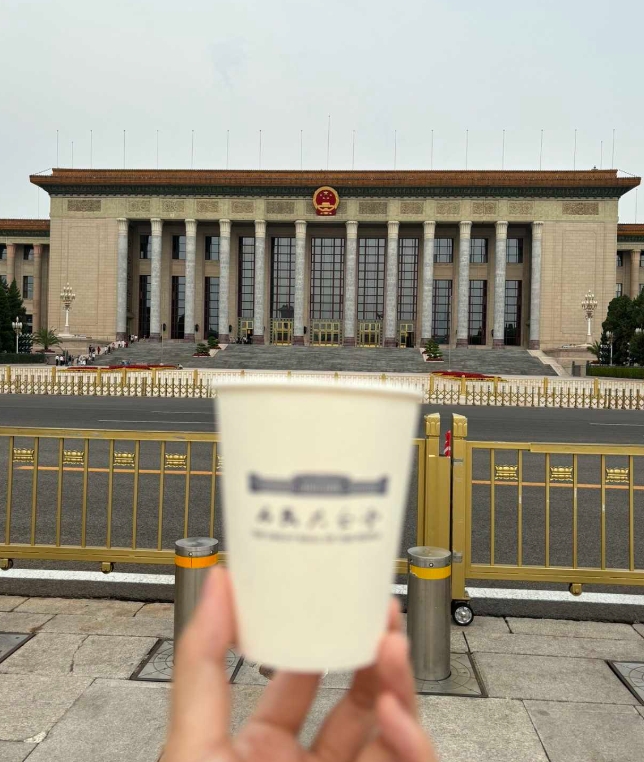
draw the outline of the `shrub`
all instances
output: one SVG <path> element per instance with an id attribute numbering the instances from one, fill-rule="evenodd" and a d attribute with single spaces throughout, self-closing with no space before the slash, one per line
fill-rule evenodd
<path id="1" fill-rule="evenodd" d="M 44 364 L 48 360 L 44 354 L 39 352 L 34 354 L 22 353 L 18 354 L 12 353 L 0 353 L 0 365 L 15 364 Z"/>
<path id="2" fill-rule="evenodd" d="M 218 338 L 212 334 L 208 336 L 207 340 L 207 344 L 210 349 L 218 349 L 220 348 L 218 340 Z"/>
<path id="3" fill-rule="evenodd" d="M 644 379 L 644 367 L 616 366 L 605 366 L 590 364 L 587 367 L 587 376 L 607 377 L 618 378 Z"/>
<path id="4" fill-rule="evenodd" d="M 209 349 L 207 345 L 203 343 L 199 343 L 196 347 L 194 354 L 196 356 L 209 356 Z"/>
<path id="5" fill-rule="evenodd" d="M 442 359 L 442 352 L 439 347 L 438 343 L 432 339 L 430 339 L 426 342 L 425 349 L 426 358 L 436 360 Z"/>

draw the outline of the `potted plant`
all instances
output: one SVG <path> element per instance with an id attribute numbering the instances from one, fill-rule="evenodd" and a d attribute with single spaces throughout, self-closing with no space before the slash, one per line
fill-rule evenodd
<path id="1" fill-rule="evenodd" d="M 443 362 L 443 356 L 438 344 L 435 340 L 429 339 L 426 343 L 424 351 L 425 360 L 432 362 Z"/>

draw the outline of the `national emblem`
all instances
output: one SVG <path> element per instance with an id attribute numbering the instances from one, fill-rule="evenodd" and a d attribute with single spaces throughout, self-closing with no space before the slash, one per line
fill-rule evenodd
<path id="1" fill-rule="evenodd" d="M 339 203 L 339 195 L 332 187 L 324 186 L 317 189 L 313 195 L 313 203 L 317 216 L 335 216 Z"/>

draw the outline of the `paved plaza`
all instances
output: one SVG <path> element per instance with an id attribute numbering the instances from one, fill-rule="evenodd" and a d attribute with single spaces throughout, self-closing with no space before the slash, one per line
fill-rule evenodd
<path id="1" fill-rule="evenodd" d="M 644 691 L 644 625 L 537 619 L 477 617 L 469 628 L 452 630 L 452 656 L 474 662 L 486 698 L 422 695 L 418 697 L 421 721 L 436 743 L 443 762 L 630 762 L 640 758 L 644 743 L 644 707 L 607 662 L 626 662 Z M 163 746 L 170 687 L 167 682 L 141 682 L 130 679 L 160 639 L 172 638 L 172 604 L 117 601 L 0 596 L 0 633 L 25 633 L 32 637 L 5 659 L 0 651 L 0 690 L 5 698 L 0 716 L 0 762 L 112 762 L 116 759 L 157 762 Z M 266 682 L 254 664 L 243 664 L 234 676 L 232 730 L 237 731 L 254 707 Z M 324 714 L 343 696 L 350 676 L 335 673 L 326 677 L 301 737 L 310 742 Z"/>
<path id="2" fill-rule="evenodd" d="M 192 357 L 196 345 L 177 342 L 160 343 L 141 341 L 123 349 L 96 358 L 95 364 L 103 366 L 123 363 L 155 363 L 178 364 L 188 367 L 224 369 L 317 371 L 400 373 L 429 373 L 435 370 L 453 370 L 500 375 L 556 375 L 552 368 L 522 349 L 509 347 L 503 350 L 465 349 L 445 350 L 443 363 L 426 363 L 417 349 L 252 346 L 232 344 L 212 357 L 200 358 Z"/>

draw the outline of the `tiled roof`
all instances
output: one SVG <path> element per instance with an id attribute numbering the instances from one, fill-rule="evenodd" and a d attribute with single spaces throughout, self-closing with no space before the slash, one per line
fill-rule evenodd
<path id="1" fill-rule="evenodd" d="M 618 228 L 617 233 L 618 238 L 621 236 L 640 236 L 644 237 L 644 224 L 622 223 L 624 224 L 618 224 Z"/>
<path id="2" fill-rule="evenodd" d="M 49 219 L 0 219 L 0 234 L 4 231 L 18 231 L 27 233 L 34 231 L 49 231 L 50 227 L 50 223 Z"/>
<path id="3" fill-rule="evenodd" d="M 245 186 L 262 187 L 285 186 L 309 188 L 330 185 L 344 188 L 389 187 L 471 188 L 476 187 L 521 188 L 619 188 L 625 191 L 640 184 L 639 177 L 617 177 L 617 170 L 565 171 L 324 171 L 188 170 L 137 170 L 63 169 L 57 168 L 47 175 L 32 175 L 30 179 L 32 183 L 46 189 L 52 186 L 168 186 Z"/>

